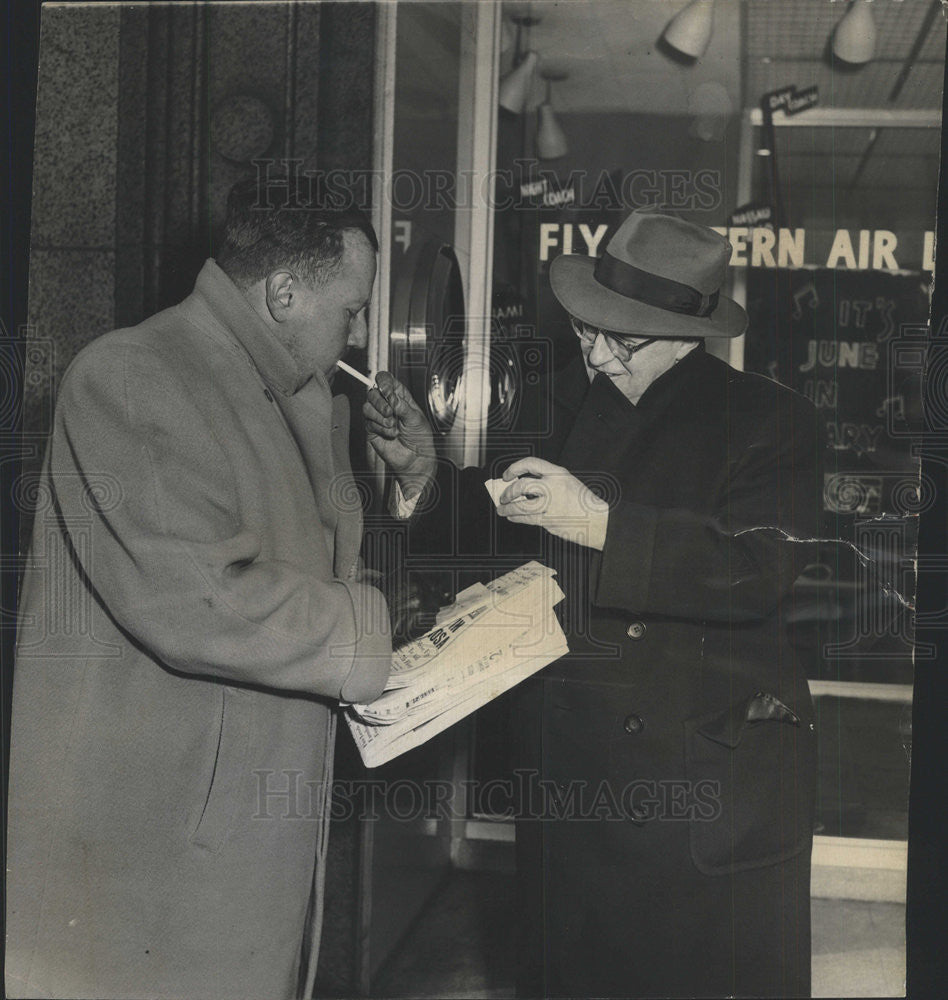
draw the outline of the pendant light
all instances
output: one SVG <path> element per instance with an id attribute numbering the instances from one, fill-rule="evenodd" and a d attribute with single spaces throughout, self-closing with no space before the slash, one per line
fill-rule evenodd
<path id="1" fill-rule="evenodd" d="M 832 50 L 836 58 L 852 65 L 861 65 L 870 61 L 875 53 L 877 30 L 868 0 L 851 0 L 848 10 L 837 25 L 833 33 Z"/>
<path id="2" fill-rule="evenodd" d="M 538 107 L 537 156 L 541 159 L 555 159 L 566 155 L 568 151 L 568 143 L 565 135 L 555 116 L 551 101 L 551 82 L 565 80 L 569 74 L 559 71 L 545 70 L 542 74 L 547 84 L 546 100 Z"/>
<path id="3" fill-rule="evenodd" d="M 521 43 L 523 31 L 538 23 L 540 19 L 527 15 L 512 17 L 517 26 L 514 67 L 500 82 L 498 101 L 501 107 L 517 115 L 524 112 L 533 84 L 533 80 L 538 60 L 537 53 L 529 50 L 522 54 Z"/>
<path id="4" fill-rule="evenodd" d="M 666 27 L 663 36 L 665 43 L 679 53 L 696 60 L 705 53 L 709 45 L 712 34 L 714 7 L 714 0 L 693 0 L 689 4 L 675 15 Z"/>
<path id="5" fill-rule="evenodd" d="M 502 54 L 506 53 L 513 47 L 515 42 L 514 33 L 507 19 L 503 19 L 501 25 L 501 35 L 500 50 Z"/>

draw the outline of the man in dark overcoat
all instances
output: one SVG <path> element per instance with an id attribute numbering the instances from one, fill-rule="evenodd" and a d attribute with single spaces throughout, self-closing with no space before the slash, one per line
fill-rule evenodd
<path id="1" fill-rule="evenodd" d="M 480 552 L 498 562 L 512 555 L 544 559 L 556 567 L 566 598 L 560 611 L 571 652 L 520 688 L 517 849 L 521 903 L 520 992 L 528 996 L 807 996 L 810 990 L 809 890 L 816 752 L 812 702 L 795 643 L 793 582 L 813 556 L 820 525 L 820 435 L 811 403 L 770 379 L 737 371 L 704 350 L 704 338 L 741 336 L 747 323 L 743 309 L 721 293 L 731 249 L 726 240 L 709 229 L 659 213 L 634 213 L 620 226 L 600 260 L 567 254 L 552 261 L 550 281 L 576 332 L 580 350 L 533 412 L 553 415 L 528 457 L 484 471 L 441 469 L 435 513 L 418 516 L 411 551 Z M 365 410 L 375 434 L 425 446 L 423 421 L 397 386 L 381 376 Z M 482 484 L 501 467 L 506 484 L 495 511 Z"/>

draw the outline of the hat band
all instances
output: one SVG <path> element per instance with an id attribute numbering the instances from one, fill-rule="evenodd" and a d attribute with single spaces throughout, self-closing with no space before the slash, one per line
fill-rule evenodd
<path id="1" fill-rule="evenodd" d="M 697 317 L 706 317 L 711 315 L 718 304 L 719 291 L 704 295 L 691 286 L 645 271 L 618 259 L 607 252 L 595 264 L 594 279 L 605 287 L 622 295 L 665 310 Z"/>

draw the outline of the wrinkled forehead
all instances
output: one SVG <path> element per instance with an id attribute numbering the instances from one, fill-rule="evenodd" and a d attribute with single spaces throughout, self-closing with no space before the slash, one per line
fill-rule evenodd
<path id="1" fill-rule="evenodd" d="M 357 230 L 346 230 L 343 234 L 343 253 L 338 275 L 340 279 L 352 285 L 354 290 L 362 290 L 366 297 L 370 293 L 376 274 L 377 255 L 365 235 Z"/>

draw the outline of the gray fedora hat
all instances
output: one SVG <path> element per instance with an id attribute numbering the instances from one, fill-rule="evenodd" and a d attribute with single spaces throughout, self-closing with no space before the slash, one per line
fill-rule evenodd
<path id="1" fill-rule="evenodd" d="M 741 305 L 720 293 L 732 249 L 727 239 L 710 229 L 669 215 L 639 210 L 628 215 L 609 242 L 602 257 L 595 260 L 583 255 L 566 254 L 555 257 L 550 266 L 550 284 L 557 299 L 571 315 L 594 326 L 621 334 L 666 338 L 737 337 L 745 331 L 748 317 Z"/>

